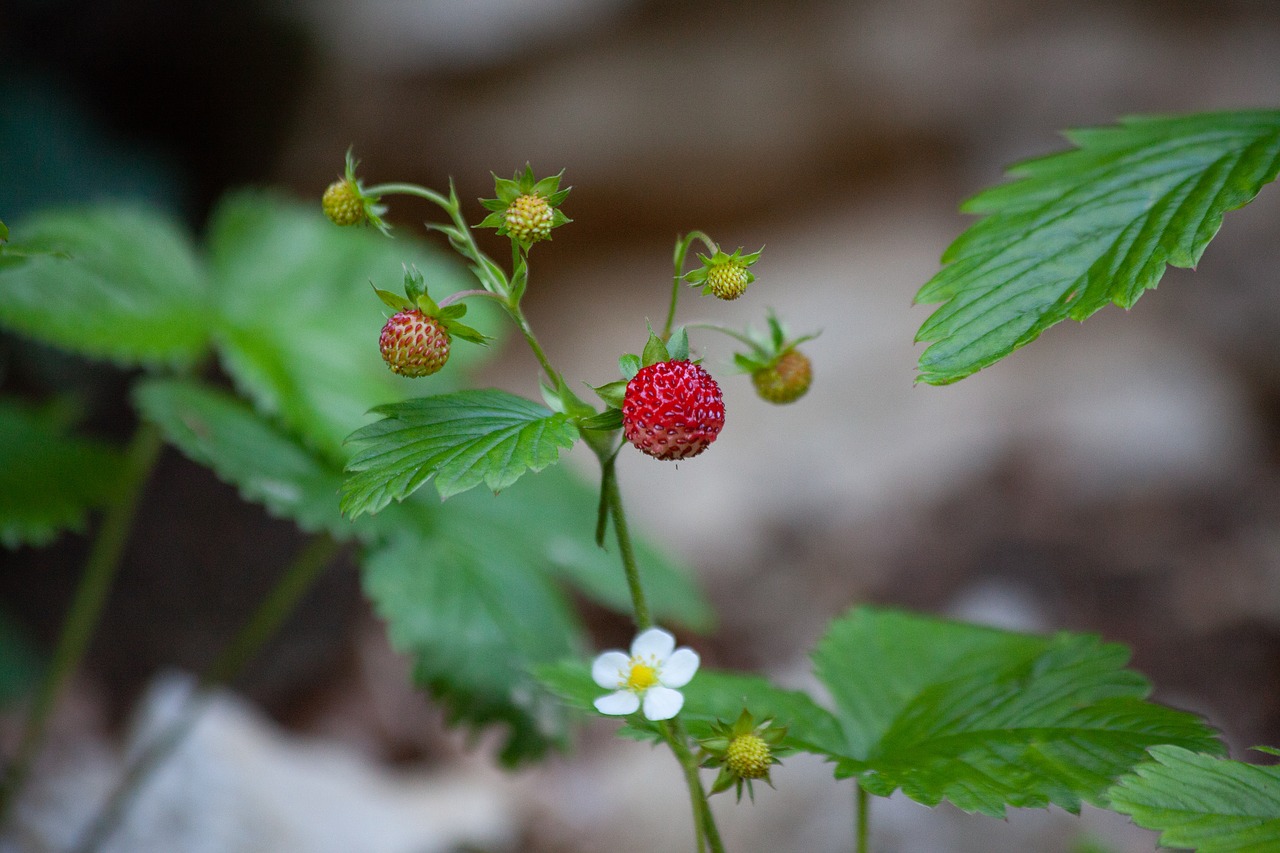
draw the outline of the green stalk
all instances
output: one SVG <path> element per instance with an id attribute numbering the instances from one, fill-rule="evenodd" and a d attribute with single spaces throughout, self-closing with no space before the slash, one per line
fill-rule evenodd
<path id="1" fill-rule="evenodd" d="M 143 489 L 154 467 L 162 446 L 161 433 L 155 425 L 143 421 L 137 428 L 127 450 L 118 493 L 102 520 L 59 636 L 49 667 L 34 698 L 18 750 L 0 785 L 0 827 L 4 826 L 30 772 L 31 764 L 43 741 L 48 720 L 67 681 L 79 666 L 98 622 L 113 582 L 117 574 Z"/>
<path id="2" fill-rule="evenodd" d="M 662 337 L 665 342 L 670 337 L 674 323 L 683 274 L 683 269 L 688 251 L 695 240 L 701 240 L 713 255 L 716 251 L 717 247 L 704 232 L 694 231 L 678 239 L 674 253 L 674 275 L 672 292 L 667 316 Z"/>
<path id="3" fill-rule="evenodd" d="M 604 472 L 602 479 L 602 490 L 614 527 L 626 579 L 632 600 L 635 623 L 638 629 L 642 631 L 653 626 L 651 614 L 642 586 L 637 563 L 616 475 L 616 469 L 612 462 L 602 458 L 601 462 Z"/>
<path id="4" fill-rule="evenodd" d="M 856 788 L 856 853 L 869 853 L 869 795 L 863 787 L 855 782 Z"/>
<path id="5" fill-rule="evenodd" d="M 683 770 L 690 795 L 692 812 L 694 817 L 697 847 L 698 851 L 708 850 L 712 853 L 724 853 L 724 848 L 710 808 L 708 799 L 699 777 L 697 760 L 688 746 L 683 729 L 677 721 L 665 721 L 661 726 L 664 736 Z"/>
<path id="6" fill-rule="evenodd" d="M 177 717 L 140 750 L 74 848 L 72 853 L 93 853 L 108 841 L 151 775 L 171 754 L 191 730 L 211 696 L 212 689 L 233 680 L 247 663 L 276 632 L 285 618 L 294 611 L 299 600 L 342 548 L 328 533 L 312 537 L 231 642 L 200 678 L 197 688 Z"/>

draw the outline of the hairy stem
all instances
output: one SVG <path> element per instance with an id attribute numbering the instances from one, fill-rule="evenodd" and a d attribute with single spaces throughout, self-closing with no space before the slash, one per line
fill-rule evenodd
<path id="1" fill-rule="evenodd" d="M 233 680 L 247 663 L 276 632 L 285 618 L 294 611 L 299 600 L 339 552 L 342 547 L 326 533 L 312 537 L 231 642 L 200 678 L 197 689 L 174 719 L 141 748 L 130 762 L 107 800 L 82 835 L 73 853 L 93 853 L 108 841 L 153 772 L 161 766 L 191 730 L 210 699 L 212 689 Z"/>
<path id="2" fill-rule="evenodd" d="M 157 426 L 143 421 L 136 430 L 128 448 L 117 494 L 102 520 L 66 617 L 47 671 L 33 699 L 21 742 L 0 786 L 0 828 L 4 825 L 29 773 L 33 759 L 43 741 L 48 720 L 67 681 L 79 666 L 98 622 L 120 564 L 141 495 L 162 447 L 162 437 Z"/>

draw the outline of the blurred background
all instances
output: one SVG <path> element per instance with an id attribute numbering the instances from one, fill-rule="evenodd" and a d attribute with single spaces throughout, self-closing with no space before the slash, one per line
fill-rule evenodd
<path id="1" fill-rule="evenodd" d="M 619 462 L 628 506 L 648 535 L 691 564 L 721 616 L 715 633 L 687 639 L 715 666 L 762 669 L 788 686 L 811 687 L 806 655 L 828 620 L 858 602 L 881 602 L 1028 630 L 1083 629 L 1129 645 L 1160 700 L 1207 715 L 1242 759 L 1249 745 L 1280 742 L 1280 193 L 1269 186 L 1249 208 L 1231 214 L 1196 272 L 1174 270 L 1136 308 L 1057 328 L 1004 362 L 949 388 L 914 387 L 915 331 L 930 312 L 911 300 L 968 221 L 956 207 L 1015 161 L 1061 149 L 1060 128 L 1109 123 L 1120 115 L 1280 105 L 1280 5 L 1263 0 L 1022 3 L 1011 0 L 709 0 L 360 0 L 169 2 L 146 0 L 4 0 L 0 9 L 0 216 L 12 226 L 43 206 L 121 197 L 145 199 L 179 213 L 197 230 L 224 191 L 267 184 L 316 202 L 353 145 L 367 183 L 398 179 L 443 188 L 452 176 L 464 201 L 491 194 L 493 173 L 566 171 L 568 225 L 537 251 L 527 308 L 554 362 L 593 385 L 614 378 L 619 351 L 637 351 L 666 308 L 674 235 L 701 228 L 727 248 L 768 246 L 747 297 L 727 306 L 685 301 L 684 318 L 759 325 L 773 306 L 796 332 L 814 331 L 815 386 L 801 403 L 778 409 L 757 399 L 743 376 L 723 381 L 730 420 L 713 452 L 675 468 L 631 453 Z M 687 849 L 690 832 L 674 765 L 662 752 L 614 740 L 606 722 L 585 731 L 574 754 L 513 775 L 494 769 L 491 746 L 449 733 L 362 600 L 353 566 L 333 568 L 235 691 L 222 696 L 175 783 L 146 795 L 113 850 L 641 851 Z M 204 666 L 300 540 L 206 472 L 168 452 L 142 504 L 152 537 L 133 543 L 90 658 L 56 721 L 30 820 L 52 827 L 84 820 L 119 768 L 121 744 L 175 690 L 172 673 Z M 894 800 L 872 811 L 877 851 L 1153 850 L 1153 837 L 1106 813 L 1022 812 L 1001 823 Z M 716 803 L 732 851 L 850 849 L 852 794 L 819 763 L 792 760 L 750 804 Z M 54 638 L 86 545 L 68 536 L 52 549 L 0 552 L 3 605 L 37 647 Z M 79 370 L 18 339 L 3 336 L 8 391 Z M 89 365 L 95 423 L 106 435 L 128 433 L 126 377 Z M 514 341 L 485 368 L 481 382 L 535 396 L 536 364 Z M 389 220 L 420 236 L 427 206 L 395 199 Z M 733 348 L 709 335 L 693 342 L 722 374 Z M 626 627 L 599 615 L 599 635 L 616 646 Z M 171 509 L 195 503 L 204 519 L 197 528 Z"/>

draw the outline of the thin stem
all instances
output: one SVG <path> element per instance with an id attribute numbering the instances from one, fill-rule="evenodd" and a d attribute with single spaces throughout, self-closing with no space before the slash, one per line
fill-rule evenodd
<path id="1" fill-rule="evenodd" d="M 374 197 L 379 197 L 385 195 L 400 194 L 416 196 L 432 202 L 448 211 L 452 206 L 449 199 L 437 192 L 415 184 L 403 183 L 386 183 L 364 189 L 364 195 Z"/>
<path id="2" fill-rule="evenodd" d="M 863 786 L 855 782 L 856 788 L 856 853 L 868 853 L 869 849 L 868 843 L 869 835 L 869 795 Z"/>
<path id="3" fill-rule="evenodd" d="M 715 853 L 724 853 L 724 848 L 699 776 L 697 760 L 688 746 L 686 736 L 679 721 L 665 721 L 661 726 L 664 736 L 683 770 L 690 796 L 697 837 L 697 848 L 700 852 L 705 849 Z"/>
<path id="4" fill-rule="evenodd" d="M 547 377 L 556 389 L 564 387 L 564 382 L 560 375 L 552 366 L 545 352 L 542 348 L 520 306 L 509 299 L 504 301 L 504 306 L 512 319 L 520 330 Z"/>
<path id="5" fill-rule="evenodd" d="M 672 293 L 662 336 L 664 342 L 669 338 L 674 324 L 676 312 L 683 276 L 683 268 L 688 251 L 695 240 L 701 240 L 712 254 L 716 253 L 718 247 L 704 232 L 694 231 L 678 239 L 674 254 L 674 275 Z"/>
<path id="6" fill-rule="evenodd" d="M 613 523 L 626 579 L 632 600 L 635 623 L 640 631 L 653 626 L 651 615 L 639 576 L 639 571 L 617 480 L 615 467 L 611 460 L 607 462 L 602 458 L 603 473 L 602 480 L 602 492 L 607 503 Z"/>
<path id="7" fill-rule="evenodd" d="M 43 741 L 48 720 L 67 681 L 79 666 L 98 622 L 121 561 L 143 489 L 154 467 L 162 446 L 161 432 L 155 425 L 144 421 L 137 428 L 127 450 L 118 493 L 102 520 L 66 617 L 48 669 L 31 706 L 22 740 L 0 786 L 0 826 L 4 825 L 30 771 L 32 762 Z"/>
<path id="8" fill-rule="evenodd" d="M 276 631 L 285 618 L 295 609 L 298 601 L 338 553 L 341 546 L 327 534 L 321 534 L 309 541 L 228 646 L 200 678 L 197 689 L 177 716 L 138 751 L 105 803 L 84 832 L 73 853 L 93 853 L 108 841 L 152 774 L 173 752 L 193 727 L 211 697 L 212 688 L 230 682 Z"/>
<path id="9" fill-rule="evenodd" d="M 472 289 L 452 293 L 440 299 L 437 304 L 439 308 L 443 308 L 449 305 L 467 298 L 480 297 L 487 297 L 505 303 L 506 301 L 504 297 L 498 294 L 482 289 Z"/>

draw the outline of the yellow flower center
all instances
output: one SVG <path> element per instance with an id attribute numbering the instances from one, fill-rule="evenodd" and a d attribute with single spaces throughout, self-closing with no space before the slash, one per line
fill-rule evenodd
<path id="1" fill-rule="evenodd" d="M 726 752 L 725 763 L 734 773 L 745 779 L 760 779 L 766 776 L 771 763 L 771 750 L 762 738 L 754 734 L 745 734 L 732 738 Z"/>
<path id="2" fill-rule="evenodd" d="M 656 668 L 647 664 L 633 661 L 625 683 L 626 688 L 636 692 L 642 692 L 658 684 L 658 678 Z"/>

